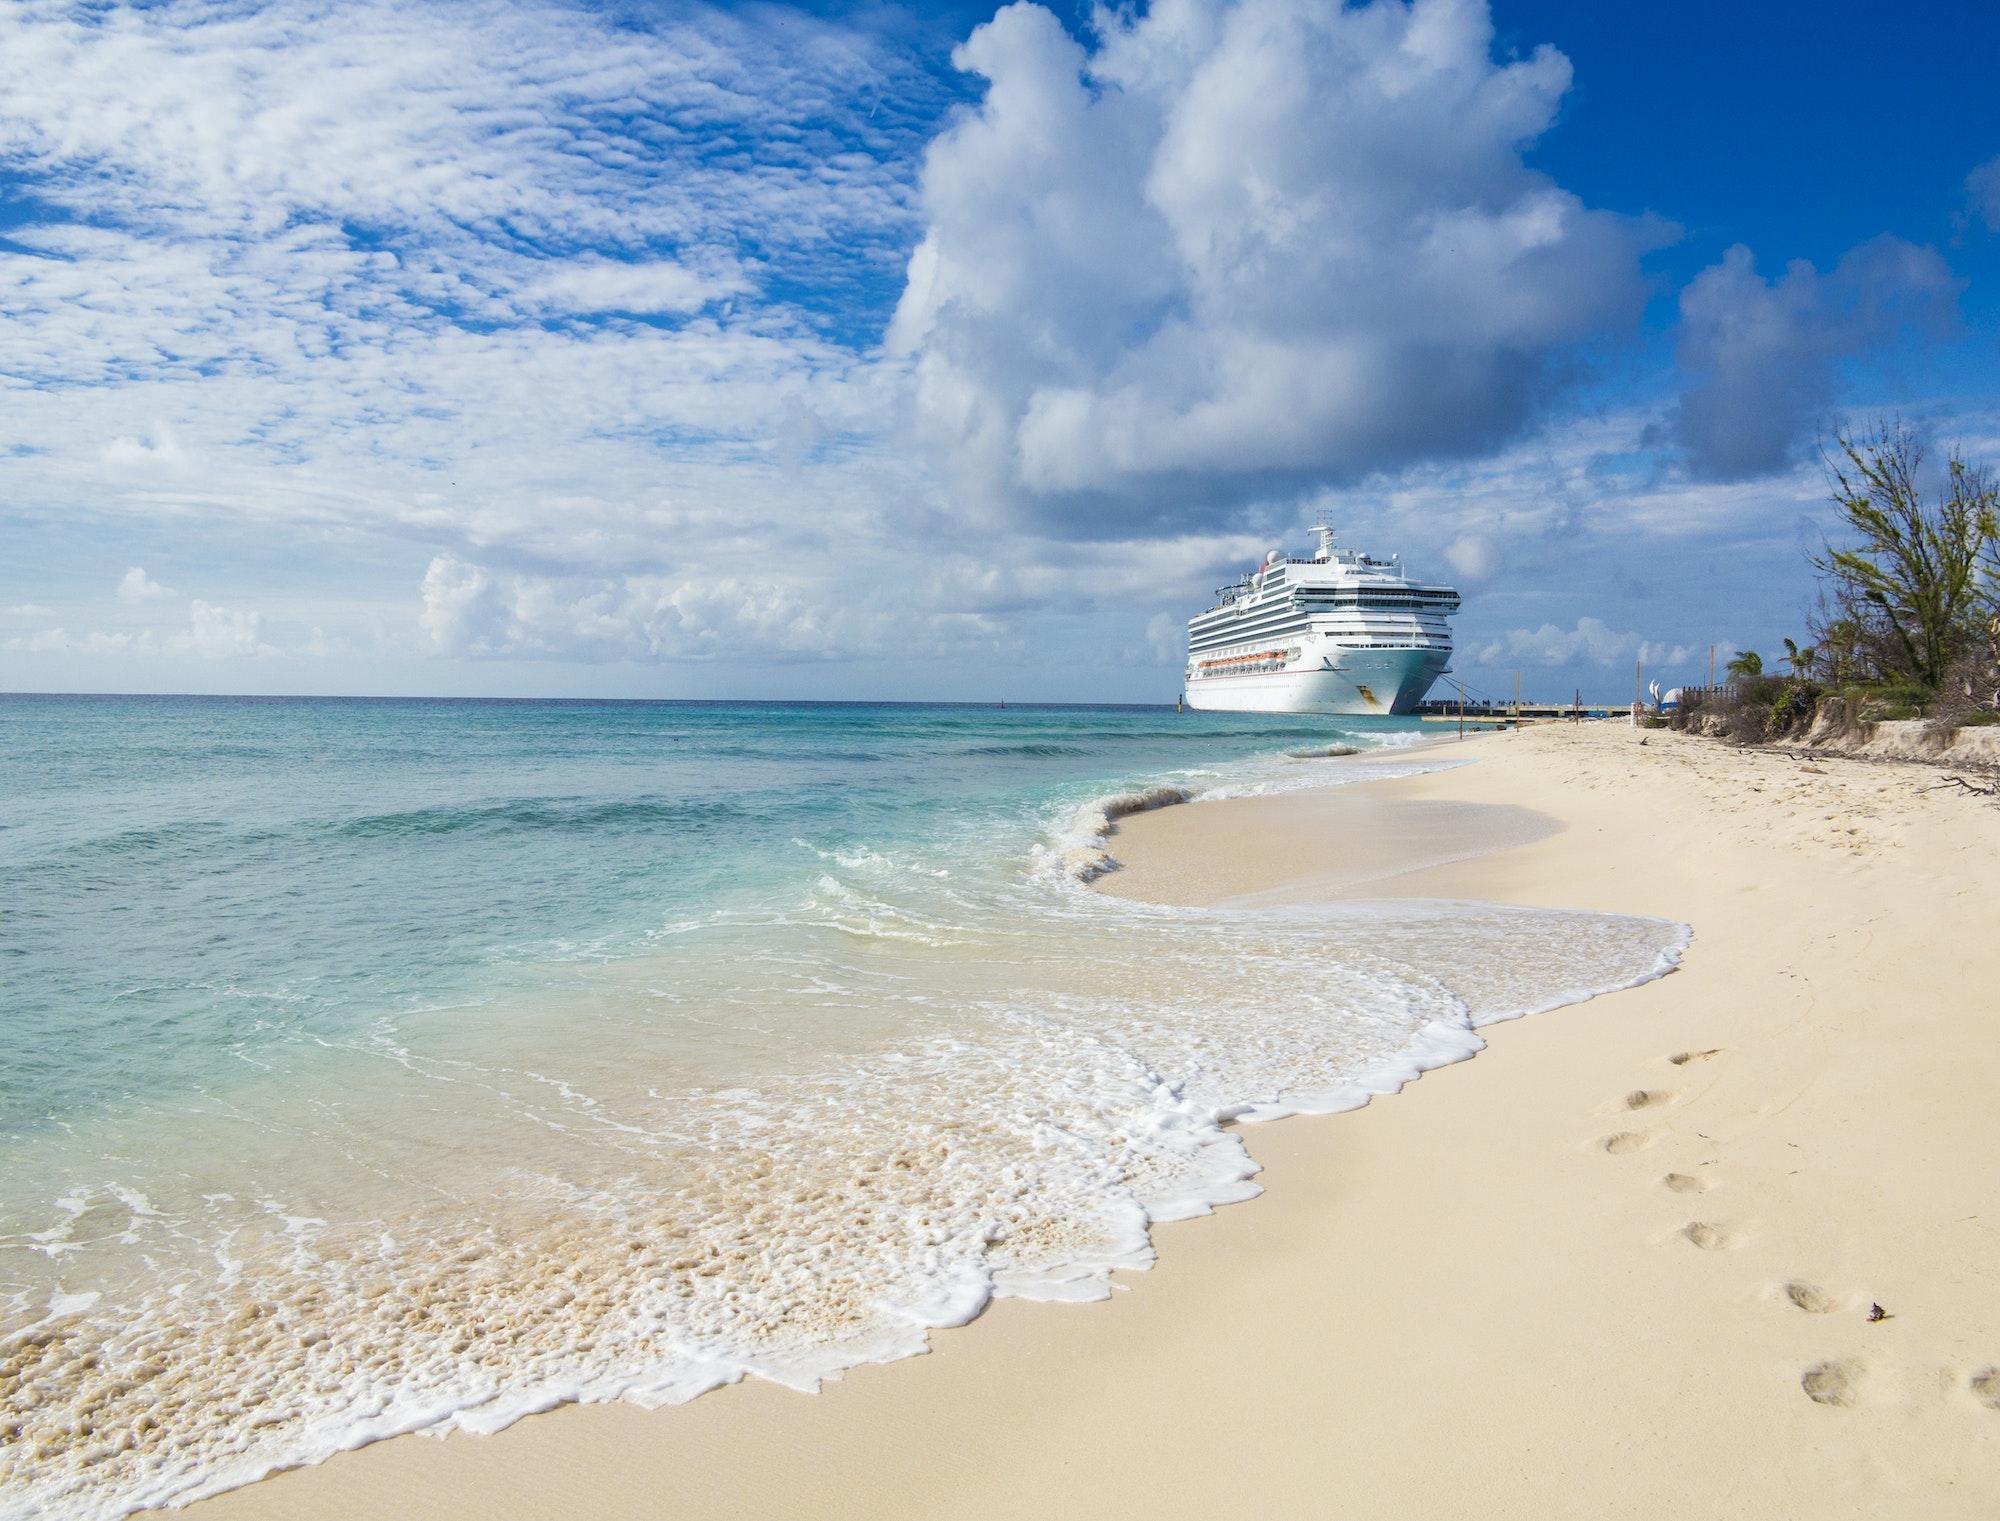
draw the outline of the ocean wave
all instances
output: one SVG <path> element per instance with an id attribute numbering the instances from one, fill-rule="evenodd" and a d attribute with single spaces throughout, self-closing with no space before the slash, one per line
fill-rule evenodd
<path id="1" fill-rule="evenodd" d="M 1191 787 L 1170 783 L 1157 783 L 1140 788 L 1113 793 L 1092 800 L 1076 810 L 1062 844 L 1060 857 L 1062 873 L 1076 882 L 1090 881 L 1119 865 L 1105 844 L 1117 820 L 1141 812 L 1191 801 L 1200 794 Z"/>
<path id="2" fill-rule="evenodd" d="M 747 816 L 744 805 L 724 800 L 700 801 L 658 797 L 606 801 L 581 798 L 522 798 L 470 804 L 446 804 L 352 817 L 329 826 L 332 834 L 357 838 L 400 838 L 442 834 L 541 831 L 588 833 L 624 829 L 720 827 Z"/>
<path id="3" fill-rule="evenodd" d="M 1050 742 L 1022 742 L 1009 744 L 983 744 L 960 747 L 955 753 L 970 756 L 997 757 L 1047 757 L 1088 754 L 1089 750 L 1079 745 Z"/>
<path id="4" fill-rule="evenodd" d="M 1226 1122 L 1348 1110 L 1480 1048 L 1479 1025 L 1659 976 L 1678 960 L 1686 930 L 1657 920 L 1472 904 L 1387 903 L 1274 915 L 1172 910 L 1093 899 L 1088 915 L 1045 918 L 993 899 L 942 927 L 962 942 L 946 960 L 932 944 L 873 940 L 848 969 L 953 1009 L 950 1026 L 732 1088 L 661 1088 L 632 1072 L 629 1054 L 570 1043 L 533 1072 L 385 1049 L 379 1076 L 344 1097 L 361 1108 L 323 1142 L 360 1175 L 407 1144 L 492 1148 L 510 1162 L 482 1193 L 426 1186 L 420 1203 L 334 1220 L 316 1200 L 248 1187 L 175 1201 L 136 1186 L 90 1183 L 54 1189 L 64 1241 L 130 1240 L 174 1269 L 175 1293 L 48 1292 L 0 1348 L 0 1381 L 36 1390 L 0 1455 L 0 1516 L 58 1513 L 88 1521 L 189 1499 L 400 1431 L 491 1431 L 566 1400 L 673 1404 L 750 1374 L 806 1390 L 850 1367 L 922 1352 L 932 1328 L 965 1323 L 994 1298 L 1103 1299 L 1114 1272 L 1152 1263 L 1151 1226 L 1254 1196 L 1256 1167 Z M 831 882 L 828 912 L 924 917 L 915 905 L 867 901 Z M 774 965 L 752 1002 L 777 998 L 794 968 Z M 271 1124 L 324 1123 L 325 1104 Z"/>

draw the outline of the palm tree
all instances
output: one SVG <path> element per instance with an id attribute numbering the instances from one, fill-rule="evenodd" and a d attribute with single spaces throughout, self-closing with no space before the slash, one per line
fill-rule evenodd
<path id="1" fill-rule="evenodd" d="M 1786 657 L 1796 679 L 1805 679 L 1811 677 L 1816 659 L 1816 647 L 1811 645 L 1801 647 L 1788 637 L 1783 640 L 1786 648 Z"/>
<path id="2" fill-rule="evenodd" d="M 1727 674 L 1733 678 L 1747 680 L 1761 676 L 1763 672 L 1763 663 L 1760 655 L 1755 650 L 1747 650 L 1739 653 L 1728 663 Z"/>

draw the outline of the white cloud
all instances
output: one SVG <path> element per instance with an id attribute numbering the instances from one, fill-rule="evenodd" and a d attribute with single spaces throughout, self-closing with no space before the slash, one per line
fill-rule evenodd
<path id="1" fill-rule="evenodd" d="M 432 560 L 423 581 L 420 624 L 435 651 L 461 657 L 661 661 L 729 659 L 815 660 L 853 657 L 876 649 L 889 621 L 885 610 L 810 601 L 759 576 L 677 581 L 667 577 L 559 578 L 496 571 L 446 555 Z"/>
<path id="2" fill-rule="evenodd" d="M 186 458 L 177 438 L 165 424 L 156 424 L 147 437 L 119 436 L 106 445 L 101 455 L 104 464 L 124 470 L 175 469 L 186 463 Z"/>
<path id="3" fill-rule="evenodd" d="M 1462 534 L 1444 547 L 1444 558 L 1456 575 L 1467 580 L 1481 580 L 1491 575 L 1497 564 L 1497 556 L 1493 546 L 1487 539 L 1474 534 Z"/>
<path id="4" fill-rule="evenodd" d="M 1729 480 L 1781 470 L 1833 400 L 1837 365 L 1843 357 L 1886 342 L 1911 323 L 1938 327 L 1952 314 L 1959 285 L 1938 253 L 1884 235 L 1849 251 L 1825 277 L 1802 259 L 1791 262 L 1782 276 L 1768 283 L 1757 274 L 1751 250 L 1738 244 L 1682 291 L 1677 357 L 1687 376 L 1672 423 L 1695 475 Z"/>
<path id="5" fill-rule="evenodd" d="M 388 535 L 435 549 L 514 554 L 559 567 L 615 569 L 729 554 L 730 540 L 805 519 L 836 541 L 910 500 L 912 472 L 887 448 L 900 381 L 859 346 L 827 337 L 819 314 L 782 299 L 731 301 L 772 279 L 842 304 L 868 280 L 884 313 L 915 222 L 908 192 L 924 113 L 940 93 L 916 61 L 864 32 L 788 12 L 783 26 L 692 5 L 613 19 L 539 0 L 475 0 L 443 9 L 340 0 L 310 8 L 239 8 L 169 0 L 103 22 L 59 7 L 0 7 L 0 155 L 36 214 L 0 246 L 0 306 L 12 370 L 36 381 L 10 397 L 9 434 L 34 442 L 33 454 L 0 455 L 0 490 L 72 512 Z"/>
<path id="6" fill-rule="evenodd" d="M 928 230 L 913 259 L 890 341 L 915 362 L 920 423 L 931 440 L 987 490 L 1036 494 L 1143 492 L 1146 512 L 1198 514 L 1263 482 L 1345 475 L 1419 458 L 1484 450 L 1515 432 L 1534 410 L 1552 352 L 1635 318 L 1643 295 L 1636 261 L 1648 231 L 1586 206 L 1522 162 L 1522 152 L 1547 128 L 1570 81 L 1569 63 L 1549 47 L 1499 64 L 1483 0 L 1419 0 L 1352 8 L 1305 0 L 1178 0 L 1139 12 L 1098 10 L 1096 46 L 1087 53 L 1040 5 L 1008 5 L 954 56 L 989 81 L 985 99 L 931 145 L 921 182 Z"/>
<path id="7" fill-rule="evenodd" d="M 843 556 L 772 559 L 758 544 L 697 574 L 550 575 L 494 567 L 449 554 L 433 557 L 423 578 L 418 623 L 428 647 L 437 654 L 476 659 L 536 658 L 575 661 L 794 663 L 824 661 L 909 660 L 916 651 L 925 662 L 1016 646 L 1023 621 L 1062 622 L 1110 609 L 1126 619 L 1135 600 L 1158 597 L 1162 585 L 1206 584 L 1255 557 L 1263 541 L 1243 534 L 1065 545 L 1023 540 L 987 540 L 964 549 L 938 548 L 926 554 L 881 538 L 846 546 Z M 1162 612 L 1148 626 L 1148 641 L 1179 659 L 1174 616 Z"/>
<path id="8" fill-rule="evenodd" d="M 166 641 L 165 648 L 172 654 L 187 654 L 206 659 L 217 659 L 269 655 L 276 652 L 262 640 L 263 620 L 258 612 L 231 610 L 195 598 L 190 605 L 190 625 L 187 631 Z"/>
<path id="9" fill-rule="evenodd" d="M 206 553 L 200 617 L 155 582 L 102 632 L 23 634 L 43 647 L 142 657 L 312 655 L 365 683 L 415 646 L 447 658 L 703 662 L 717 687 L 824 658 L 882 662 L 881 692 L 938 680 L 943 655 L 999 664 L 1033 647 L 1037 668 L 1088 696 L 1119 647 L 1175 659 L 1186 606 L 1304 521 L 1299 493 L 1333 479 L 1363 542 L 1431 575 L 1534 577 L 1552 546 L 1597 545 L 1591 584 L 1610 585 L 1604 547 L 1628 532 L 1673 541 L 1795 519 L 1822 487 L 1798 472 L 1748 485 L 1697 486 L 1645 456 L 1641 405 L 1526 429 L 1552 357 L 1630 314 L 1643 227 L 1588 210 L 1521 161 L 1567 87 L 1567 64 L 1546 50 L 1496 65 L 1484 7 L 1470 0 L 1339 8 L 1289 0 L 1171 0 L 1110 12 L 1081 48 L 1033 6 L 1007 9 L 963 54 L 991 85 L 916 174 L 941 91 L 896 32 L 685 4 L 611 13 L 541 0 L 468 0 L 441 7 L 340 0 L 288 8 L 163 0 L 107 13 L 0 3 L 0 157 L 31 216 L 0 245 L 0 306 L 13 374 L 0 494 L 139 558 Z M 221 563 L 230 551 L 324 565 L 303 606 L 250 614 L 256 572 Z M 907 433 L 913 415 L 980 492 L 950 491 Z M 1569 620 L 1575 606 L 1522 602 L 1487 624 Z M 62 601 L 13 628 L 91 621 Z M 901 289 L 896 352 L 876 346 Z M 8 595 L 55 595 L 55 580 L 19 580 Z"/>
<path id="10" fill-rule="evenodd" d="M 1536 629 L 1513 629 L 1479 649 L 1475 660 L 1486 667 L 1513 664 L 1536 667 L 1558 667 L 1585 660 L 1596 665 L 1612 665 L 1639 655 L 1643 642 L 1638 634 L 1614 630 L 1597 617 L 1583 616 L 1567 631 L 1548 622 Z"/>
<path id="11" fill-rule="evenodd" d="M 62 653 L 115 654 L 150 647 L 150 637 L 143 634 L 94 632 L 72 635 L 64 628 L 54 628 L 31 635 L 12 637 L 0 642 L 0 648 L 13 652 L 34 653 Z"/>
<path id="12" fill-rule="evenodd" d="M 626 264 L 606 259 L 591 259 L 563 265 L 530 281 L 521 294 L 526 305 L 557 311 L 584 313 L 619 312 L 648 315 L 688 313 L 751 288 L 739 271 L 702 273 L 675 262 L 654 260 Z"/>
<path id="13" fill-rule="evenodd" d="M 278 652 L 263 639 L 263 618 L 256 612 L 230 610 L 195 598 L 190 605 L 187 627 L 170 633 L 154 628 L 72 633 L 61 627 L 0 641 L 0 649 L 25 653 L 75 653 L 95 655 L 162 655 L 214 659 L 271 655 Z M 155 583 L 148 596 L 162 594 Z M 135 568 L 126 579 L 144 574 Z"/>
<path id="14" fill-rule="evenodd" d="M 53 609 L 34 603 L 26 603 L 9 607 L 6 611 L 11 616 L 26 618 L 36 618 L 53 616 Z"/>
<path id="15" fill-rule="evenodd" d="M 170 590 L 151 578 L 143 568 L 135 566 L 129 568 L 119 583 L 116 594 L 123 601 L 137 603 L 158 599 L 170 595 Z"/>

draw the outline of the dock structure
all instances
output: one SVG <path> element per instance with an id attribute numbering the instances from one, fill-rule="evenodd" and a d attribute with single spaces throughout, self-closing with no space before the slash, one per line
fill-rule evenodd
<path id="1" fill-rule="evenodd" d="M 1462 704 L 1455 698 L 1426 700 L 1418 705 L 1416 714 L 1425 721 L 1457 722 L 1462 715 L 1466 723 L 1497 723 L 1517 720 L 1594 719 L 1628 716 L 1630 709 L 1623 706 L 1614 707 L 1600 704 L 1527 702 L 1519 703 L 1467 700 Z"/>

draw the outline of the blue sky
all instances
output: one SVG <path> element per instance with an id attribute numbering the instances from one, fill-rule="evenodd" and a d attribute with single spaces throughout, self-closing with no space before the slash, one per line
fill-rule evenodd
<path id="1" fill-rule="evenodd" d="M 414 7 L 332 0 L 277 6 L 171 0 L 146 6 L 0 5 L 0 689 L 1171 700 L 1184 619 L 1220 581 L 1321 518 L 1465 592 L 1457 667 L 1477 691 L 1622 694 L 1636 656 L 1668 680 L 1700 674 L 1710 645 L 1773 648 L 1811 598 L 1802 552 L 1826 523 L 1814 445 L 1832 429 L 1892 414 L 2000 463 L 2000 100 L 1986 76 L 2000 18 L 1971 7 L 1756 6 L 1170 0 L 1147 7 L 573 5 L 482 0 Z"/>

